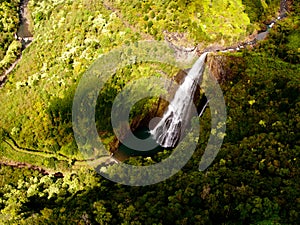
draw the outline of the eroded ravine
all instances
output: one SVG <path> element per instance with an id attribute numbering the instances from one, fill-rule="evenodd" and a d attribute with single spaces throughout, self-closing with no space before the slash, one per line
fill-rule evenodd
<path id="1" fill-rule="evenodd" d="M 21 41 L 24 46 L 24 48 L 28 47 L 28 43 L 29 43 L 33 40 L 32 36 L 27 36 L 29 31 L 29 26 L 28 19 L 24 17 L 28 16 L 27 7 L 28 1 L 30 0 L 23 0 L 22 3 L 20 13 L 21 20 L 21 24 L 20 28 L 23 24 L 22 30 L 19 30 L 16 38 L 20 41 Z M 243 48 L 248 45 L 255 45 L 257 41 L 266 38 L 267 32 L 269 31 L 266 31 L 259 33 L 255 38 L 250 41 L 239 44 L 237 46 L 233 46 L 222 49 L 214 49 L 212 50 L 216 52 L 219 51 L 223 52 L 230 51 L 237 51 Z M 288 3 L 286 0 L 282 0 L 281 3 L 279 16 L 269 24 L 268 23 L 268 28 L 272 28 L 275 23 L 288 15 L 287 14 Z M 189 54 L 192 52 L 200 54 L 201 52 L 200 50 L 195 47 L 195 48 L 190 49 L 186 49 L 179 47 L 177 47 L 173 45 L 174 48 L 178 48 L 175 50 L 180 51 Z M 5 73 L 6 77 L 15 67 L 21 58 L 21 56 Z M 76 160 L 74 161 L 83 162 L 92 161 L 95 159 L 89 159 L 85 160 Z M 38 167 L 32 168 L 30 169 L 43 170 L 42 168 Z M 33 153 L 29 151 L 25 152 L 28 154 L 32 154 Z M 22 153 L 23 152 L 27 150 L 22 149 Z M 13 163 L 14 165 L 18 165 L 18 163 Z M 171 46 L 172 48 L 172 43 L 170 42 L 169 42 Z M 42 152 L 46 155 L 48 153 Z M 112 159 L 114 158 L 112 157 L 108 157 Z M 15 146 L 19 148 L 21 147 L 17 146 Z M 1 83 L 0 81 L 0 85 L 1 87 Z"/>

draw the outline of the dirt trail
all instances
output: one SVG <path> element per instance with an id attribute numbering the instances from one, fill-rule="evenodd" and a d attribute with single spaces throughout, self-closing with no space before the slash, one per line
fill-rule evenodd
<path id="1" fill-rule="evenodd" d="M 152 36 L 139 31 L 136 27 L 132 26 L 128 21 L 124 20 L 121 13 L 108 2 L 104 0 L 104 6 L 109 10 L 115 12 L 118 17 L 122 20 L 123 24 L 131 29 L 135 32 L 140 33 L 143 39 L 149 40 L 153 40 Z M 53 171 L 49 170 L 36 166 L 27 163 L 17 162 L 6 162 L 0 161 L 0 165 L 9 166 L 20 168 L 26 168 L 30 169 L 37 170 L 43 174 L 47 175 L 53 173 Z M 11 148 L 17 151 L 25 152 L 29 154 L 49 154 L 53 155 L 53 153 L 43 151 L 24 148 L 20 147 L 10 136 L 9 138 L 12 142 L 5 141 Z M 282 0 L 281 2 L 279 14 L 280 15 L 277 19 L 273 20 L 269 26 L 270 29 L 277 21 L 282 19 L 286 17 L 290 7 L 291 2 L 286 0 Z M 255 38 L 247 42 L 233 46 L 221 49 L 210 49 L 210 51 L 224 51 L 222 52 L 231 51 L 237 51 L 242 48 L 243 48 L 247 45 L 255 45 L 258 40 L 256 35 Z M 201 54 L 201 51 L 197 47 L 193 48 L 186 48 L 174 45 L 169 39 L 165 39 L 169 43 L 171 47 L 181 54 L 188 54 L 197 52 L 197 54 Z M 16 60 L 12 66 L 6 71 L 5 71 L 4 75 L 0 76 L 0 88 L 6 80 L 8 74 L 12 71 L 20 60 L 22 56 Z M 83 160 L 71 159 L 64 155 L 58 154 L 61 158 L 62 157 L 67 160 L 72 160 L 72 164 L 76 163 L 84 163 L 90 161 L 96 161 L 100 159 L 87 159 Z M 53 174 L 59 177 L 64 177 L 62 173 L 58 172 Z M 108 157 L 107 163 L 115 158 L 112 157 Z M 207 48 L 203 51 L 209 51 Z M 100 156 L 102 157 L 106 157 L 108 156 Z"/>
<path id="2" fill-rule="evenodd" d="M 11 161 L 0 161 L 0 167 L 3 166 L 9 166 L 15 168 L 26 168 L 31 170 L 35 170 L 39 172 L 44 175 L 49 175 L 53 174 L 56 177 L 63 177 L 63 174 L 60 172 L 54 172 L 54 170 L 51 170 L 47 169 L 37 166 L 27 163 Z"/>

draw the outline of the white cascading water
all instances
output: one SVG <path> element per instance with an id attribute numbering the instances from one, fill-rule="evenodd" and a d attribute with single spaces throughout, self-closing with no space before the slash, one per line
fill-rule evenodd
<path id="1" fill-rule="evenodd" d="M 184 129 L 187 124 L 190 114 L 191 109 L 193 104 L 193 99 L 194 95 L 203 73 L 204 72 L 206 56 L 207 56 L 208 52 L 204 52 L 200 57 L 195 63 L 188 73 L 183 82 L 177 90 L 173 99 L 169 105 L 167 110 L 164 114 L 163 117 L 153 130 L 149 131 L 155 139 L 157 143 L 166 148 L 170 148 L 175 147 L 180 138 L 181 130 Z"/>

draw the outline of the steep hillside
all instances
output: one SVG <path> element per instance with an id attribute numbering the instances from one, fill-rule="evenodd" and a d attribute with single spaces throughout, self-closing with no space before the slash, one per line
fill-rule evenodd
<path id="1" fill-rule="evenodd" d="M 162 39 L 164 35 L 176 32 L 185 36 L 179 39 L 183 41 L 187 38 L 194 43 L 206 45 L 221 39 L 216 37 L 227 35 L 231 40 L 225 38 L 227 44 L 242 39 L 249 33 L 246 28 L 250 23 L 247 14 L 243 13 L 244 7 L 241 2 L 224 4 L 216 2 L 212 4 L 208 2 L 183 4 L 174 2 L 162 3 L 149 1 L 138 6 L 133 1 L 131 4 L 106 2 L 89 0 L 75 1 L 36 1 L 32 0 L 28 3 L 34 25 L 34 41 L 23 53 L 22 59 L 18 64 L 14 72 L 9 75 L 9 79 L 4 88 L 0 90 L 2 114 L 0 126 L 14 138 L 19 146 L 46 151 L 59 152 L 64 146 L 68 146 L 72 149 L 65 149 L 66 152 L 76 152 L 76 148 L 73 142 L 70 110 L 73 94 L 77 83 L 80 77 L 94 60 L 101 55 L 116 47 L 143 39 Z M 139 11 L 138 7 L 142 7 L 144 17 L 149 16 L 154 23 L 153 27 L 145 29 L 144 24 L 150 22 L 143 19 L 137 21 L 133 20 L 141 17 L 132 16 Z M 194 29 L 192 24 L 186 23 L 181 18 L 186 9 L 190 10 L 190 22 L 198 26 Z M 161 14 L 165 17 L 159 20 L 160 15 L 156 15 L 157 9 L 161 9 Z M 203 36 L 195 37 L 206 26 L 208 31 L 202 32 Z M 231 27 L 228 29 L 221 29 L 221 24 Z M 152 32 L 155 27 L 159 36 Z M 146 65 L 148 75 L 152 73 Z M 213 34 L 217 29 L 221 33 Z M 197 18 L 196 11 L 201 14 Z M 172 18 L 176 18 L 176 22 L 172 22 Z M 226 19 L 226 24 L 221 18 Z M 235 16 L 240 14 L 241 18 Z M 174 72 L 170 75 L 174 77 Z"/>
<path id="2" fill-rule="evenodd" d="M 299 1 L 287 1 L 290 9 L 286 18 L 277 22 L 271 30 L 266 39 L 254 45 L 250 45 L 239 52 L 211 53 L 208 60 L 214 73 L 218 73 L 227 108 L 226 134 L 223 144 L 214 162 L 204 171 L 199 171 L 199 162 L 205 149 L 211 131 L 211 117 L 209 107 L 200 120 L 200 135 L 196 150 L 191 159 L 177 174 L 158 184 L 142 187 L 132 187 L 113 183 L 87 168 L 75 142 L 72 127 L 72 105 L 75 90 L 83 74 L 98 57 L 122 46 L 140 40 L 168 40 L 181 47 L 197 46 L 200 50 L 210 46 L 228 46 L 245 40 L 259 29 L 265 29 L 265 25 L 278 16 L 279 0 L 167 1 L 49 0 L 29 0 L 29 9 L 33 25 L 34 41 L 22 53 L 22 59 L 9 75 L 6 83 L 0 90 L 1 117 L 0 122 L 0 162 L 14 161 L 32 164 L 54 172 L 63 172 L 57 176 L 43 174 L 27 168 L 18 168 L 0 165 L 0 224 L 297 224 L 300 219 L 300 133 L 300 82 L 300 21 Z M 179 69 L 165 64 L 148 62 L 132 64 L 116 71 L 101 91 L 96 110 L 96 122 L 98 131 L 107 147 L 116 144 L 110 123 L 110 113 L 113 100 L 129 81 L 143 77 L 168 75 L 180 81 Z M 132 110 L 130 120 L 136 123 L 141 122 L 157 105 L 160 99 L 152 98 L 141 102 Z M 149 157 L 130 157 L 125 163 L 136 165 L 150 165 L 161 161 L 170 155 L 171 149 L 165 149 Z M 4 30 L 0 22 L 1 37 L 8 37 L 0 47 L 0 60 L 5 58 L 10 45 L 20 45 L 11 38 L 17 28 L 16 23 L 9 23 L 12 28 Z M 0 10 L 1 18 L 18 20 L 17 11 L 18 3 L 13 1 L 0 1 L 0 7 L 9 4 L 7 11 Z M 122 176 L 123 171 L 115 170 L 115 176 Z"/>

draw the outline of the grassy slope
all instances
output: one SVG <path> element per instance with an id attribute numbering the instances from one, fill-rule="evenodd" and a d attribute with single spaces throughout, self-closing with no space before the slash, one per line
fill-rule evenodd
<path id="1" fill-rule="evenodd" d="M 75 153 L 70 119 L 70 108 L 75 86 L 81 75 L 96 58 L 114 48 L 128 42 L 133 42 L 146 35 L 137 33 L 145 31 L 143 23 L 138 22 L 135 26 L 126 26 L 127 22 L 134 23 L 129 17 L 132 11 L 126 11 L 129 5 L 122 4 L 122 16 L 125 20 L 124 24 L 113 10 L 108 10 L 103 2 L 94 0 L 65 1 L 46 0 L 48 1 L 30 1 L 29 5 L 34 23 L 34 35 L 35 39 L 31 46 L 23 52 L 23 59 L 18 65 L 15 72 L 11 74 L 6 86 L 0 92 L 2 115 L 0 126 L 10 133 L 20 146 L 36 149 L 57 152 L 64 146 L 69 146 L 66 151 Z M 240 3 L 237 9 L 230 8 L 230 1 L 227 6 L 217 3 L 212 8 L 208 7 L 207 2 L 202 2 L 205 22 L 201 23 L 197 18 L 195 22 L 200 26 L 206 25 L 210 29 L 220 26 L 220 21 L 212 21 L 208 15 L 212 12 L 216 15 L 212 18 L 229 18 L 228 24 L 232 24 L 230 31 L 234 38 L 242 37 L 247 33 L 245 24 L 249 22 L 245 13 L 240 15 L 245 19 L 237 20 L 234 15 L 239 14 L 236 10 L 243 11 L 243 7 Z M 164 27 L 159 33 L 166 29 L 171 32 L 176 30 L 180 31 L 186 25 L 179 23 L 175 27 L 169 22 L 169 18 L 178 16 L 177 10 L 168 10 L 165 19 L 159 22 Z M 207 41 L 209 39 L 199 37 L 193 40 L 198 42 Z M 171 6 L 166 4 L 158 6 L 164 9 Z M 212 33 L 207 31 L 206 36 L 213 37 Z M 172 7 L 179 7 L 174 2 Z M 189 34 L 195 34 L 195 32 L 185 32 Z M 191 13 L 193 19 L 195 14 Z M 181 6 L 189 8 L 189 6 Z"/>
<path id="2" fill-rule="evenodd" d="M 290 18 L 277 25 L 269 38 L 256 49 L 237 54 L 230 55 L 232 60 L 228 62 L 227 68 L 232 77 L 223 86 L 228 112 L 227 136 L 216 160 L 206 173 L 198 171 L 198 164 L 206 142 L 206 137 L 201 135 L 198 149 L 184 169 L 167 181 L 147 187 L 130 187 L 115 185 L 108 181 L 85 172 L 66 176 L 63 180 L 47 176 L 43 177 L 28 171 L 2 167 L 0 172 L 3 179 L 0 191 L 1 223 L 6 224 L 86 224 L 87 218 L 94 224 L 214 224 L 298 224 L 300 207 L 299 190 L 299 132 L 294 132 L 300 129 L 299 94 L 299 33 L 299 11 Z M 22 61 L 6 88 L 1 90 L 1 108 L 4 112 L 0 123 L 13 134 L 18 141 L 25 145 L 40 147 L 49 140 L 49 146 L 60 138 L 67 138 L 61 143 L 68 143 L 69 137 L 64 136 L 69 132 L 56 133 L 46 109 L 53 99 L 66 96 L 69 86 L 77 83 L 71 79 L 80 77 L 69 64 L 61 60 L 55 61 L 56 55 L 60 56 L 72 46 L 65 46 L 64 28 L 43 37 L 39 30 L 45 28 L 41 25 L 35 32 L 42 37 L 27 50 L 24 57 L 36 63 L 29 64 L 27 60 Z M 209 129 L 209 110 L 204 115 L 202 129 Z M 77 3 L 63 7 L 70 7 L 69 12 L 71 16 L 73 7 L 78 13 L 81 9 Z M 80 59 L 81 51 L 77 54 L 70 53 L 70 58 L 76 61 Z M 31 76 L 37 72 L 42 76 L 30 84 Z M 60 12 L 55 10 L 44 23 L 50 23 L 55 14 Z M 82 31 L 82 25 L 75 34 L 69 33 L 76 39 Z M 90 47 L 96 58 L 100 50 Z M 87 65 L 93 60 L 84 58 L 83 65 Z M 62 40 L 62 45 L 57 42 L 48 43 L 53 39 Z M 6 145 L 1 145 L 1 150 L 9 151 Z M 17 90 L 17 82 L 23 82 L 21 86 Z M 68 85 L 58 84 L 61 79 Z M 63 102 L 59 101 L 58 107 L 64 106 Z M 45 93 L 44 89 L 49 90 L 51 95 Z M 51 48 L 57 44 L 57 49 Z M 53 54 L 53 58 L 46 59 Z M 44 66 L 44 62 L 50 63 Z M 6 89 L 10 89 L 10 95 Z"/>
<path id="3" fill-rule="evenodd" d="M 26 49 L 23 54 L 23 59 L 14 73 L 10 75 L 10 79 L 7 83 L 4 89 L 1 89 L 1 101 L 2 117 L 0 126 L 6 129 L 15 137 L 20 146 L 43 149 L 52 146 L 51 150 L 56 151 L 56 146 L 62 145 L 61 142 L 66 143 L 72 139 L 72 135 L 70 132 L 70 124 L 66 124 L 61 130 L 56 130 L 57 123 L 51 120 L 50 116 L 47 114 L 47 110 L 52 102 L 64 98 L 76 83 L 77 80 L 94 59 L 116 46 L 122 44 L 126 41 L 138 39 L 139 35 L 122 25 L 122 22 L 109 11 L 103 8 L 102 4 L 97 1 L 92 2 L 88 1 L 79 1 L 66 3 L 60 2 L 56 4 L 37 1 L 36 3 L 32 0 L 31 5 L 32 13 L 36 23 L 35 30 L 35 39 L 30 48 Z M 69 115 L 58 115 L 64 117 Z M 48 9 L 48 5 L 53 6 Z M 58 120 L 64 118 L 55 118 Z"/>

